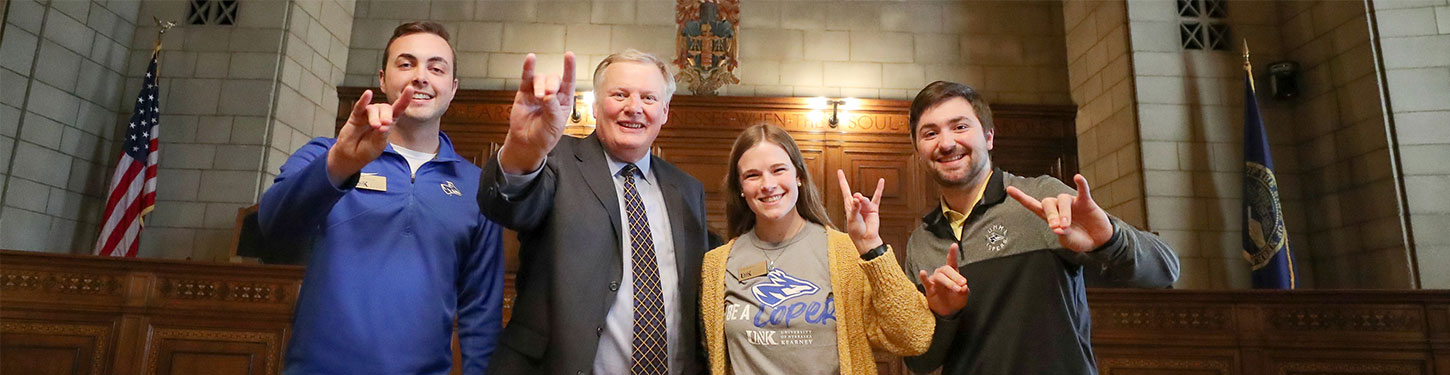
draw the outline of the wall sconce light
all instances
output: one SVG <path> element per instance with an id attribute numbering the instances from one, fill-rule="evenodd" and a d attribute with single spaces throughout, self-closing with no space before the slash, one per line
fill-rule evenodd
<path id="1" fill-rule="evenodd" d="M 837 128 L 840 123 L 841 114 L 855 107 L 855 99 L 849 98 L 833 99 L 822 97 L 813 97 L 806 100 L 807 107 L 812 111 L 808 114 L 812 121 L 819 121 L 824 112 L 829 106 L 830 116 L 827 120 L 828 124 L 831 128 Z"/>
<path id="2" fill-rule="evenodd" d="M 828 121 L 831 128 L 837 128 L 839 125 L 839 118 L 840 106 L 844 105 L 846 101 L 842 99 L 838 99 L 834 100 L 828 100 L 827 103 L 831 105 L 831 116 Z"/>
<path id="3" fill-rule="evenodd" d="M 584 124 L 592 119 L 592 105 L 594 101 L 594 96 L 592 92 L 580 92 L 575 95 L 575 100 L 570 117 L 571 122 L 578 124 Z"/>

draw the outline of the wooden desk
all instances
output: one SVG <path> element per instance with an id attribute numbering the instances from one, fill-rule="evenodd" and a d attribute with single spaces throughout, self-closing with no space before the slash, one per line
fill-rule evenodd
<path id="1" fill-rule="evenodd" d="M 295 266 L 225 264 L 48 254 L 0 250 L 0 374 L 279 374 L 303 269 Z M 1361 374 L 1450 375 L 1450 291 L 1199 291 L 1090 289 L 1094 347 L 1102 374 Z M 883 357 L 882 374 L 905 374 L 899 361 Z M 512 303 L 512 282 L 506 288 L 505 304 Z"/>
<path id="2" fill-rule="evenodd" d="M 279 374 L 303 271 L 302 267 L 208 263 L 181 261 L 111 258 L 12 251 L 0 251 L 0 374 Z"/>
<path id="3" fill-rule="evenodd" d="M 1397 291 L 1349 290 L 1309 291 L 1248 291 L 1102 290 L 1088 291 L 1093 323 L 1093 344 L 1101 374 L 1450 374 L 1450 290 Z"/>

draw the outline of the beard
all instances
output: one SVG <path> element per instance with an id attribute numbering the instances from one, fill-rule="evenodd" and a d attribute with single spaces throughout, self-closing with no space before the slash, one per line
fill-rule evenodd
<path id="1" fill-rule="evenodd" d="M 978 155 L 974 152 L 967 156 L 972 158 L 965 174 L 955 178 L 934 167 L 932 169 L 932 176 L 940 186 L 948 188 L 963 188 L 972 187 L 974 182 L 986 174 L 990 163 L 984 152 Z"/>

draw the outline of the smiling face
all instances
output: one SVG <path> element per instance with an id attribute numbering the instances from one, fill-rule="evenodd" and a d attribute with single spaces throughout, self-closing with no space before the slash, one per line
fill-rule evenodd
<path id="1" fill-rule="evenodd" d="M 594 106 L 596 122 L 596 133 L 609 154 L 619 160 L 629 162 L 638 161 L 647 155 L 663 124 L 667 121 L 669 100 L 666 82 L 659 68 L 651 64 L 629 61 L 620 61 L 607 66 L 600 85 L 596 89 L 596 101 Z"/>
<path id="2" fill-rule="evenodd" d="M 993 147 L 993 131 L 984 129 L 971 104 L 964 98 L 955 97 L 928 108 L 922 112 L 915 134 L 916 152 L 920 160 L 930 168 L 936 181 L 945 187 L 960 188 L 974 185 L 982 179 L 990 168 L 989 150 Z"/>
<path id="3" fill-rule="evenodd" d="M 757 223 L 768 223 L 783 220 L 791 221 L 799 220 L 800 216 L 796 209 L 801 181 L 790 157 L 786 150 L 778 144 L 770 142 L 760 142 L 741 154 L 738 163 L 739 180 L 744 200 L 755 215 Z"/>
<path id="4" fill-rule="evenodd" d="M 388 49 L 389 56 L 383 69 L 379 72 L 381 90 L 391 102 L 396 101 L 406 87 L 411 87 L 415 90 L 411 103 L 400 117 L 416 123 L 436 123 L 446 111 L 456 92 L 458 82 L 454 76 L 453 53 L 447 41 L 438 35 L 420 32 L 399 37 L 389 44 Z"/>

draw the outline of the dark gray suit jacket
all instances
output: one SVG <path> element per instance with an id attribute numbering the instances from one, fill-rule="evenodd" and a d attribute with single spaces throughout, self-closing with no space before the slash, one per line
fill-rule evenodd
<path id="1" fill-rule="evenodd" d="M 549 156 L 544 168 L 523 194 L 509 198 L 503 197 L 504 175 L 496 159 L 489 161 L 483 169 L 478 197 L 480 207 L 488 218 L 520 233 L 520 263 L 515 286 L 517 291 L 511 319 L 502 335 L 489 372 L 493 374 L 590 374 L 605 318 L 622 278 L 622 229 L 616 192 L 602 146 L 595 135 L 582 139 L 563 137 Z M 671 225 L 679 275 L 680 315 L 674 321 L 679 322 L 680 344 L 677 354 L 690 359 L 682 374 L 703 373 L 704 351 L 700 343 L 698 305 L 700 272 L 703 254 L 708 250 L 703 188 L 699 181 L 660 158 L 651 155 L 653 172 L 660 183 Z"/>

